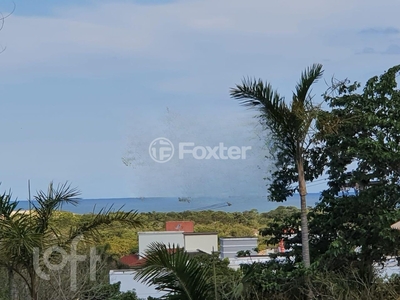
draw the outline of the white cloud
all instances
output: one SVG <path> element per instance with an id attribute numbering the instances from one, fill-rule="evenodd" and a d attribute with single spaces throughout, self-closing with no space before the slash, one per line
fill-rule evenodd
<path id="1" fill-rule="evenodd" d="M 258 0 L 245 1 L 233 0 L 206 1 L 179 1 L 165 5 L 147 6 L 125 3 L 105 3 L 89 6 L 62 7 L 51 17 L 34 17 L 18 16 L 17 12 L 8 19 L 6 26 L 2 33 L 2 43 L 8 47 L 2 58 L 3 66 L 13 69 L 39 66 L 42 70 L 49 69 L 53 72 L 79 66 L 83 61 L 97 58 L 93 63 L 97 63 L 102 59 L 109 63 L 115 57 L 133 59 L 141 69 L 152 60 L 156 60 L 161 67 L 167 65 L 176 68 L 189 68 L 188 62 L 197 63 L 193 60 L 207 48 L 209 58 L 213 55 L 223 58 L 221 51 L 226 50 L 226 55 L 238 53 L 259 53 L 285 56 L 292 61 L 314 57 L 319 60 L 323 56 L 342 58 L 354 53 L 354 49 L 343 49 L 337 42 L 336 47 L 322 44 L 321 29 L 326 35 L 359 22 L 360 29 L 371 23 L 371 18 L 367 19 L 363 13 L 354 17 L 355 10 L 367 11 L 366 7 L 378 7 L 371 1 L 359 7 L 360 1 L 350 2 L 342 0 L 338 2 L 311 0 L 299 2 L 287 1 L 270 2 Z M 381 19 L 389 26 L 390 16 Z"/>
<path id="2" fill-rule="evenodd" d="M 328 76 L 343 71 L 345 77 L 358 77 L 362 71 L 356 66 L 364 64 L 364 72 L 377 72 L 394 64 L 394 57 L 370 61 L 366 56 L 356 54 L 362 52 L 364 48 L 374 48 L 381 52 L 398 42 L 389 41 L 387 36 L 372 40 L 358 34 L 362 29 L 394 27 L 392 15 L 396 10 L 385 10 L 383 18 L 379 12 L 384 9 L 371 0 L 364 2 L 360 0 L 352 2 L 341 0 L 336 2 L 315 0 L 295 2 L 289 0 L 274 2 L 255 0 L 243 1 L 229 0 L 184 0 L 162 5 L 143 5 L 113 2 L 78 6 L 64 6 L 54 12 L 54 16 L 18 16 L 18 10 L 6 22 L 6 26 L 0 33 L 0 40 L 7 49 L 0 57 L 3 73 L 2 82 L 17 82 L 33 76 L 105 77 L 111 78 L 124 74 L 143 71 L 153 75 L 154 87 L 160 91 L 172 93 L 185 91 L 201 94 L 221 93 L 224 85 L 224 92 L 244 75 L 266 78 L 281 89 L 290 89 L 302 69 L 311 63 L 325 61 Z M 393 9 L 399 5 L 393 0 L 388 0 Z"/>

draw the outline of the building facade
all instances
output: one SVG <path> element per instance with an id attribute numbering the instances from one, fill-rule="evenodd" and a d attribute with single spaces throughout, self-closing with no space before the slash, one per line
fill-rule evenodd
<path id="1" fill-rule="evenodd" d="M 258 247 L 258 239 L 255 237 L 234 237 L 232 238 L 220 238 L 220 255 L 221 259 L 228 258 L 232 259 L 237 257 L 237 253 L 240 251 L 250 251 L 248 252 L 252 255 L 256 255 L 258 253 L 253 250 Z"/>
<path id="2" fill-rule="evenodd" d="M 135 270 L 109 270 L 109 276 L 110 284 L 112 284 L 120 282 L 120 292 L 126 292 L 134 290 L 140 299 L 146 299 L 150 296 L 155 298 L 159 298 L 167 293 L 165 292 L 159 291 L 155 289 L 155 286 L 149 286 L 142 283 L 134 279 L 135 275 Z"/>
<path id="3" fill-rule="evenodd" d="M 156 242 L 161 243 L 167 245 L 175 245 L 175 247 L 179 246 L 180 247 L 184 247 L 184 236 L 182 231 L 158 231 L 156 232 L 138 232 L 139 246 L 139 256 L 143 257 L 148 246 L 152 243 Z"/>
<path id="4" fill-rule="evenodd" d="M 183 232 L 184 238 L 184 247 L 187 252 L 205 252 L 209 254 L 211 254 L 214 252 L 218 251 L 218 237 L 217 233 L 193 233 L 185 232 L 184 234 Z"/>

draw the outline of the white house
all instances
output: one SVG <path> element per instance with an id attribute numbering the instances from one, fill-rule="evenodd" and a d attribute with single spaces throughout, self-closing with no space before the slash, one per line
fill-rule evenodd
<path id="1" fill-rule="evenodd" d="M 184 243 L 184 238 L 183 231 L 155 231 L 153 232 L 138 232 L 139 244 L 139 255 L 143 257 L 145 251 L 151 243 L 156 242 L 162 243 L 166 245 L 170 244 L 170 245 L 174 244 L 175 246 L 184 247 L 185 241 Z"/>
<path id="2" fill-rule="evenodd" d="M 202 251 L 210 254 L 214 251 L 218 251 L 218 238 L 217 233 L 204 233 L 176 231 L 159 231 L 155 232 L 138 232 L 139 240 L 139 255 L 143 256 L 145 251 L 151 243 L 157 242 L 162 243 L 166 245 L 170 244 L 172 247 L 172 244 L 184 248 L 188 252 L 195 252 Z"/>
<path id="3" fill-rule="evenodd" d="M 109 273 L 110 284 L 112 284 L 120 282 L 120 292 L 126 292 L 134 290 L 137 294 L 138 298 L 146 299 L 150 296 L 155 297 L 153 298 L 158 298 L 166 294 L 165 292 L 157 291 L 154 286 L 148 286 L 138 281 L 134 280 L 135 272 L 132 270 L 110 270 Z"/>
<path id="4" fill-rule="evenodd" d="M 183 247 L 186 251 L 191 253 L 196 252 L 205 252 L 210 254 L 214 251 L 218 251 L 218 240 L 217 233 L 200 233 L 177 231 L 160 231 L 156 232 L 138 232 L 139 246 L 139 254 L 142 258 L 141 260 L 145 259 L 144 255 L 150 244 L 156 242 L 168 245 L 168 244 Z M 148 295 L 156 298 L 166 294 L 156 290 L 153 286 L 148 286 L 140 282 L 134 280 L 135 272 L 134 270 L 112 270 L 109 272 L 110 284 L 121 282 L 120 291 L 122 292 L 126 292 L 134 289 L 136 292 L 139 298 L 147 299 Z"/>
<path id="5" fill-rule="evenodd" d="M 198 251 L 205 252 L 209 254 L 213 252 L 218 251 L 218 238 L 217 233 L 203 233 L 185 232 L 184 234 L 183 232 L 184 240 L 184 249 L 188 252 L 200 252 Z"/>
<path id="6" fill-rule="evenodd" d="M 220 253 L 221 259 L 227 258 L 231 259 L 232 258 L 236 258 L 239 251 L 248 251 L 253 255 L 258 254 L 254 251 L 255 247 L 256 249 L 258 244 L 258 239 L 255 237 L 233 237 L 229 238 L 220 238 Z"/>

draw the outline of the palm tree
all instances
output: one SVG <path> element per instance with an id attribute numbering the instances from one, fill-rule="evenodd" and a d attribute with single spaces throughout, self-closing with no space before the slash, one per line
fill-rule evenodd
<path id="1" fill-rule="evenodd" d="M 261 113 L 261 118 L 271 133 L 277 152 L 283 154 L 277 158 L 284 157 L 294 166 L 297 174 L 298 188 L 300 196 L 301 208 L 302 257 L 304 265 L 310 267 L 309 238 L 306 197 L 305 153 L 310 145 L 310 133 L 313 123 L 316 119 L 319 111 L 319 107 L 314 105 L 310 93 L 311 86 L 323 75 L 322 64 L 314 64 L 303 72 L 293 94 L 291 103 L 286 103 L 284 98 L 279 95 L 277 91 L 274 91 L 269 83 L 265 83 L 261 80 L 244 79 L 241 85 L 237 85 L 236 88 L 231 89 L 230 94 L 232 98 L 241 100 L 242 105 L 258 109 Z"/>
<path id="2" fill-rule="evenodd" d="M 4 192 L 0 197 L 0 246 L 3 250 L 3 244 L 6 237 L 12 238 L 13 233 L 15 233 L 17 228 L 19 228 L 19 234 L 24 234 L 23 230 L 29 226 L 26 215 L 20 215 L 20 209 L 17 209 L 17 202 L 12 200 L 11 192 L 9 193 Z M 13 260 L 13 256 L 7 255 L 14 250 L 10 250 L 10 252 L 5 251 L 1 251 L 0 260 L 0 266 L 7 268 L 8 282 L 8 296 L 10 300 L 16 299 L 17 289 L 14 278 L 15 278 L 15 270 L 17 267 L 17 263 Z M 26 238 L 21 242 L 25 243 L 25 247 L 29 247 L 29 245 L 34 245 L 34 237 L 27 234 Z M 13 245 L 15 248 L 16 244 Z"/>
<path id="3" fill-rule="evenodd" d="M 198 261 L 190 257 L 188 253 L 182 248 L 177 247 L 155 242 L 149 245 L 148 249 L 144 252 L 145 263 L 136 269 L 135 280 L 139 280 L 149 285 L 158 285 L 157 289 L 168 292 L 168 299 L 185 300 L 209 300 L 214 299 L 214 286 L 208 276 L 209 270 L 201 265 Z"/>
<path id="4" fill-rule="evenodd" d="M 17 202 L 10 204 L 9 198 L 0 197 L 0 213 L 2 217 L 0 229 L 0 264 L 5 265 L 10 268 L 22 278 L 28 288 L 30 294 L 31 300 L 38 300 L 38 295 L 39 277 L 37 273 L 37 264 L 35 264 L 35 249 L 47 249 L 52 246 L 65 247 L 69 246 L 74 242 L 77 237 L 82 236 L 85 243 L 98 241 L 97 231 L 100 226 L 110 224 L 119 221 L 137 227 L 141 225 L 136 211 L 132 211 L 124 212 L 120 210 L 114 211 L 110 209 L 102 209 L 99 213 L 95 214 L 87 221 L 75 227 L 59 229 L 53 226 L 51 222 L 52 218 L 57 210 L 61 208 L 62 204 L 70 203 L 77 206 L 78 202 L 77 196 L 81 193 L 66 183 L 55 187 L 51 182 L 47 192 L 39 191 L 35 197 L 36 203 L 31 211 L 27 214 L 18 211 L 15 213 L 9 212 L 16 208 Z"/>

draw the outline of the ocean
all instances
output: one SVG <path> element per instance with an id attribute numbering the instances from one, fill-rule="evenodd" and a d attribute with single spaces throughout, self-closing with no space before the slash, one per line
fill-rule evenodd
<path id="1" fill-rule="evenodd" d="M 255 209 L 259 212 L 267 212 L 275 209 L 279 206 L 291 206 L 300 207 L 300 202 L 299 195 L 296 194 L 284 202 L 269 202 L 266 197 L 257 196 L 229 197 L 197 197 L 181 199 L 177 197 L 152 197 L 130 198 L 114 198 L 92 199 L 79 199 L 79 203 L 75 206 L 70 204 L 63 205 L 62 210 L 80 214 L 96 212 L 104 208 L 121 209 L 125 211 L 136 210 L 139 212 L 179 212 L 188 210 L 193 211 L 209 210 L 229 212 L 241 212 Z M 321 193 L 309 193 L 307 196 L 307 202 L 308 206 L 314 206 L 319 199 Z M 29 202 L 25 200 L 20 200 L 18 208 L 25 210 L 29 210 Z M 33 200 L 32 204 L 37 204 Z"/>

